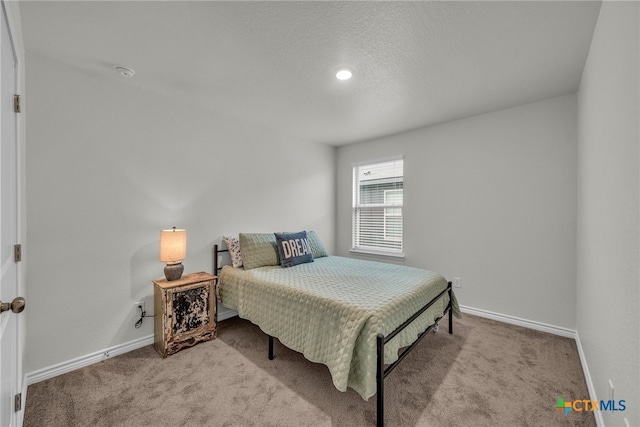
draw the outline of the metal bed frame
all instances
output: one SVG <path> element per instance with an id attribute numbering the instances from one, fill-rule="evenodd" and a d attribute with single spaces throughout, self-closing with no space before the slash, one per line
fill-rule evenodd
<path id="1" fill-rule="evenodd" d="M 448 282 L 447 288 L 426 304 L 392 332 L 386 336 L 382 334 L 378 334 L 376 338 L 377 367 L 376 370 L 376 427 L 384 427 L 384 380 L 398 365 L 419 342 L 432 330 L 438 331 L 439 322 L 448 312 L 448 333 L 453 335 L 452 282 Z M 449 302 L 442 315 L 436 319 L 434 323 L 426 328 L 411 345 L 404 348 L 396 361 L 390 364 L 385 369 L 384 358 L 384 345 L 391 340 L 415 320 L 445 294 L 449 295 Z M 223 252 L 228 252 L 228 249 L 220 249 L 216 243 L 213 248 L 213 260 L 214 274 L 217 276 L 222 267 L 218 266 L 218 255 Z M 274 337 L 268 334 L 268 359 L 273 361 Z"/>

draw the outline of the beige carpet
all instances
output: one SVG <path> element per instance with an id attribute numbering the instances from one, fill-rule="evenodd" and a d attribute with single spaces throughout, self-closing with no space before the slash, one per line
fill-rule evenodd
<path id="1" fill-rule="evenodd" d="M 274 361 L 267 360 L 267 338 L 257 327 L 246 321 L 235 318 L 220 323 L 218 339 L 182 351 L 166 359 L 160 358 L 150 346 L 28 387 L 24 426 L 375 426 L 375 397 L 366 402 L 351 390 L 343 393 L 334 388 L 326 366 L 312 363 L 276 342 Z M 403 362 L 386 378 L 386 426 L 595 426 L 593 413 L 570 411 L 567 416 L 553 408 L 560 396 L 569 401 L 589 398 L 575 343 L 571 340 L 464 314 L 462 320 L 454 319 L 454 335 L 450 335 L 443 329 L 425 338 Z"/>

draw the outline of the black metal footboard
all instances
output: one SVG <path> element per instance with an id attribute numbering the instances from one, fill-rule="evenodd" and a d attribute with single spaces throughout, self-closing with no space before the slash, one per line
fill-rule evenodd
<path id="1" fill-rule="evenodd" d="M 408 319 L 401 325 L 387 336 L 380 334 L 376 337 L 377 347 L 377 363 L 376 380 L 377 388 L 376 392 L 377 420 L 376 425 L 380 427 L 384 426 L 384 378 L 396 368 L 397 366 L 422 339 L 427 333 L 431 331 L 448 312 L 449 314 L 448 330 L 449 334 L 453 334 L 452 291 L 452 283 L 448 282 L 447 288 Z M 441 316 L 437 318 L 435 322 L 422 332 L 414 342 L 409 346 L 405 348 L 396 361 L 385 368 L 384 361 L 384 346 L 388 342 L 408 326 L 437 301 L 445 295 L 448 292 L 449 300 L 447 307 Z"/>
<path id="2" fill-rule="evenodd" d="M 449 334 L 453 334 L 453 322 L 452 283 L 448 282 L 447 288 L 430 301 L 386 337 L 380 333 L 376 338 L 377 348 L 376 393 L 376 420 L 377 427 L 384 427 L 384 378 L 395 369 L 398 365 L 419 342 L 433 329 L 438 325 L 440 320 L 448 313 L 448 330 Z M 384 365 L 384 346 L 388 342 L 408 326 L 437 301 L 446 294 L 449 296 L 449 302 L 442 315 L 436 319 L 434 323 L 426 328 L 411 345 L 405 348 L 399 356 L 397 360 L 385 368 Z M 268 334 L 268 359 L 273 361 L 274 337 Z"/>

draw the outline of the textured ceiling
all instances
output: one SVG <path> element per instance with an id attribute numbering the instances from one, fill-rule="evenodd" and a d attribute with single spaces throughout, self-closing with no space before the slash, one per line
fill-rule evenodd
<path id="1" fill-rule="evenodd" d="M 601 3 L 592 1 L 352 2 L 218 2 L 168 1 L 108 2 L 88 1 L 58 2 L 23 1 L 20 5 L 25 50 L 51 57 L 108 78 L 119 79 L 112 67 L 123 64 L 136 70 L 135 78 L 122 82 L 172 96 L 216 112 L 310 140 L 338 145 L 370 139 L 577 91 Z M 352 69 L 355 76 L 347 82 L 339 81 L 333 75 L 340 66 Z"/>

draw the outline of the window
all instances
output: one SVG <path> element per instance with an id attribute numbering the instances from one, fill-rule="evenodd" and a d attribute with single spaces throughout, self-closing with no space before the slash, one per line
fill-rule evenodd
<path id="1" fill-rule="evenodd" d="M 399 157 L 380 161 L 353 165 L 353 251 L 402 256 L 403 244 L 403 159 Z"/>

